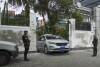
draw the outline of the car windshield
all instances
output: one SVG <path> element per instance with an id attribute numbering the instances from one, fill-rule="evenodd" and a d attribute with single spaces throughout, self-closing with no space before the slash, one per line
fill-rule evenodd
<path id="1" fill-rule="evenodd" d="M 54 35 L 48 35 L 47 34 L 46 39 L 64 39 L 62 37 Z"/>

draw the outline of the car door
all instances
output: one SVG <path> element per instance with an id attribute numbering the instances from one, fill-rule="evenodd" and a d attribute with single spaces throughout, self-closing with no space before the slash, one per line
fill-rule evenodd
<path id="1" fill-rule="evenodd" d="M 46 37 L 42 36 L 38 39 L 37 44 L 38 49 L 43 49 L 43 45 L 45 44 L 45 38 Z"/>

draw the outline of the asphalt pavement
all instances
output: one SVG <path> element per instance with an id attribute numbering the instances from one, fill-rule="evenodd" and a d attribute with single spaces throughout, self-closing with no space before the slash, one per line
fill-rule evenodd
<path id="1" fill-rule="evenodd" d="M 28 56 L 30 60 L 31 61 L 24 61 L 23 56 L 23 54 L 20 54 L 18 58 L 17 56 L 17 58 L 12 60 L 8 65 L 2 67 L 100 67 L 100 52 L 97 53 L 99 54 L 95 57 L 92 57 L 92 49 L 88 49 L 86 50 L 79 50 L 71 51 L 68 53 L 62 53 L 60 52 L 47 54 L 41 53 L 29 53 Z"/>
<path id="2" fill-rule="evenodd" d="M 28 55 L 28 59 L 29 57 L 30 61 L 24 61 L 24 58 L 22 52 L 17 58 L 13 59 L 12 60 L 8 65 L 2 67 L 100 67 L 100 44 L 99 46 L 100 42 L 99 40 L 98 49 L 98 53 L 96 57 L 92 57 L 92 51 L 93 53 L 92 49 L 78 50 L 73 50 L 68 53 L 60 53 L 62 52 L 54 53 L 46 54 L 42 53 L 30 52 Z"/>

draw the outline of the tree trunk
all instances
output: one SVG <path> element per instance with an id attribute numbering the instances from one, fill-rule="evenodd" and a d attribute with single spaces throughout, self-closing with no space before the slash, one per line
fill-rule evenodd
<path id="1" fill-rule="evenodd" d="M 44 23 L 43 28 L 43 32 L 44 30 L 43 34 L 46 34 L 45 24 L 45 20 L 44 15 L 46 13 L 42 12 L 43 21 Z"/>

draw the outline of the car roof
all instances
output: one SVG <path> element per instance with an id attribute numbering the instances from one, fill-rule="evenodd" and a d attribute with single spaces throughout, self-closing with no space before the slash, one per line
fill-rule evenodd
<path id="1" fill-rule="evenodd" d="M 54 34 L 43 34 L 45 35 L 40 35 L 43 36 L 49 36 Z"/>
<path id="2" fill-rule="evenodd" d="M 44 34 L 47 35 L 54 35 L 52 34 Z"/>
<path id="3" fill-rule="evenodd" d="M 43 34 L 45 35 L 41 35 L 41 37 L 44 36 L 59 36 L 59 35 L 47 34 Z"/>

